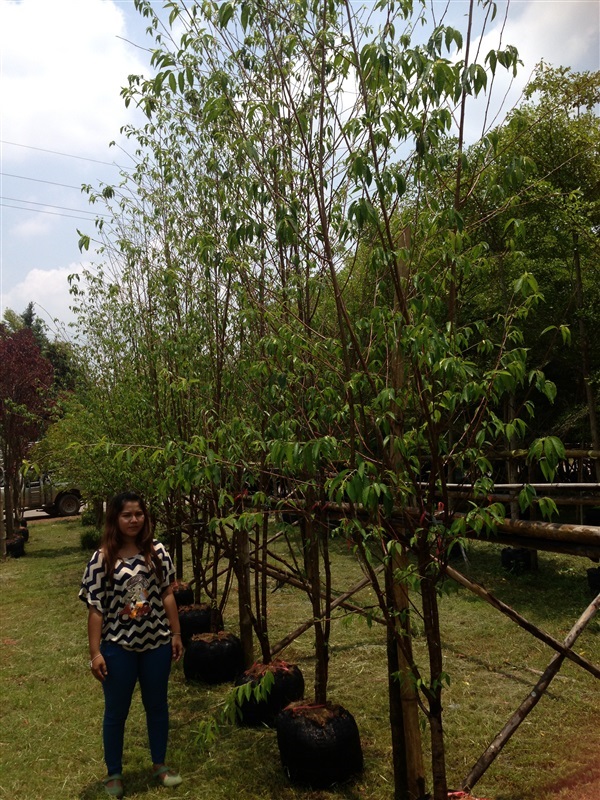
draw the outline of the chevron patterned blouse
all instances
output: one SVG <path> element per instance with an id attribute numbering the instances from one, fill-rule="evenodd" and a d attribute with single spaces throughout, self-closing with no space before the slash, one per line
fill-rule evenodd
<path id="1" fill-rule="evenodd" d="M 154 572 L 148 568 L 142 554 L 117 561 L 111 586 L 106 576 L 101 550 L 96 551 L 89 562 L 84 573 L 79 596 L 82 601 L 103 614 L 102 640 L 114 642 L 129 650 L 142 651 L 152 649 L 170 641 L 170 630 L 162 600 L 162 594 L 174 579 L 175 572 L 172 561 L 163 544 L 155 540 L 154 546 L 163 566 L 163 579 L 160 585 Z"/>

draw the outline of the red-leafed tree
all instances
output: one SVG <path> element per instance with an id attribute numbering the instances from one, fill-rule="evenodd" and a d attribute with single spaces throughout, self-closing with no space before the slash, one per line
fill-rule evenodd
<path id="1" fill-rule="evenodd" d="M 17 507 L 20 486 L 19 473 L 30 443 L 38 438 L 50 405 L 50 394 L 53 378 L 53 367 L 49 360 L 42 356 L 31 329 L 25 328 L 12 332 L 4 325 L 0 323 L 0 452 L 3 461 L 7 535 L 11 536 L 13 532 L 15 511 Z M 3 553 L 5 543 L 1 542 Z"/>

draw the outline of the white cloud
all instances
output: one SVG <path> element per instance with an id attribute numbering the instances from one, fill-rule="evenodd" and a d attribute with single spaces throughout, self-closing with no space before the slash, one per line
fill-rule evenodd
<path id="1" fill-rule="evenodd" d="M 571 67 L 575 71 L 595 70 L 600 68 L 600 4 L 595 0 L 524 0 L 511 3 L 507 20 L 504 15 L 506 2 L 498 3 L 498 14 L 493 24 L 482 38 L 479 56 L 481 62 L 490 50 L 512 45 L 517 48 L 522 65 L 518 66 L 517 77 L 499 65 L 487 95 L 468 102 L 467 131 L 467 140 L 471 142 L 480 137 L 484 131 L 502 122 L 504 115 L 520 101 L 524 89 L 537 66 L 543 59 L 547 65 Z"/>
<path id="2" fill-rule="evenodd" d="M 548 63 L 554 66 L 570 66 L 574 71 L 595 70 L 600 67 L 600 4 L 595 0 L 531 0 L 531 2 L 515 4 L 515 14 L 510 18 L 505 30 L 504 41 L 508 43 L 515 42 L 525 66 L 525 72 L 529 73 L 542 58 Z"/>
<path id="3" fill-rule="evenodd" d="M 2 54 L 2 138 L 16 143 L 88 155 L 100 147 L 104 153 L 108 142 L 118 134 L 118 127 L 127 119 L 120 91 L 130 73 L 144 71 L 131 47 L 118 36 L 125 36 L 125 16 L 113 1 L 101 0 L 3 0 L 0 4 L 0 50 Z M 11 148 L 11 158 L 24 158 L 27 152 L 17 153 Z"/>
<path id="4" fill-rule="evenodd" d="M 13 235 L 25 242 L 30 242 L 32 238 L 46 236 L 52 229 L 52 225 L 47 219 L 39 217 L 35 218 L 26 219 L 17 223 L 12 230 Z"/>
<path id="5" fill-rule="evenodd" d="M 74 321 L 73 313 L 68 309 L 72 301 L 69 292 L 68 275 L 82 271 L 82 264 L 71 264 L 70 266 L 53 269 L 31 269 L 20 282 L 15 285 L 8 291 L 2 294 L 0 316 L 8 307 L 19 314 L 26 308 L 29 302 L 34 301 L 36 315 L 48 325 L 52 333 L 57 333 L 61 339 L 60 325 L 58 332 L 54 320 L 58 319 L 62 324 L 66 325 Z"/>
<path id="6" fill-rule="evenodd" d="M 3 308 L 9 306 L 20 312 L 32 298 L 49 312 L 47 321 L 55 317 L 71 321 L 66 275 L 76 269 L 60 266 L 77 262 L 77 227 L 92 227 L 87 200 L 79 190 L 80 184 L 118 181 L 118 169 L 105 162 L 129 165 L 131 160 L 120 150 L 108 147 L 110 140 L 119 140 L 119 127 L 136 119 L 132 109 L 126 110 L 120 94 L 129 74 L 148 72 L 141 52 L 125 40 L 140 39 L 144 44 L 143 27 L 131 4 L 110 0 L 0 0 L 0 94 L 1 98 L 0 139 L 24 146 L 1 145 L 0 207 Z M 78 158 L 68 158 L 58 154 L 71 154 Z"/>

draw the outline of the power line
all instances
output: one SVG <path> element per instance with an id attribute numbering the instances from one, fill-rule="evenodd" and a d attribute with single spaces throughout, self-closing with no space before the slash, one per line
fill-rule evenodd
<path id="1" fill-rule="evenodd" d="M 72 211 L 72 212 L 89 214 L 93 216 L 106 216 L 108 215 L 99 214 L 93 211 L 87 211 L 83 209 L 65 207 L 59 206 L 49 203 L 25 200 L 20 198 L 16 198 L 4 196 L 0 196 L 0 200 L 5 200 L 13 202 L 26 203 L 33 205 L 35 205 L 67 211 Z"/>
<path id="2" fill-rule="evenodd" d="M 81 185 L 78 186 L 65 184 L 57 182 L 36 178 L 9 173 L 4 172 L 0 171 L 0 175 L 2 176 L 20 179 L 37 182 L 53 185 L 61 187 L 75 189 L 81 192 Z"/>
<path id="3" fill-rule="evenodd" d="M 27 208 L 13 205 L 8 203 L 0 202 L 0 207 L 4 207 L 36 213 L 43 213 L 60 217 L 67 218 L 84 220 L 88 222 L 92 221 L 90 217 L 84 217 L 67 214 L 63 214 L 58 212 L 54 212 L 41 209 Z M 90 212 L 81 212 L 84 213 L 92 213 Z"/>
<path id="4" fill-rule="evenodd" d="M 118 168 L 124 169 L 114 162 L 107 162 L 87 157 L 83 157 L 78 155 L 56 151 L 44 148 L 26 145 L 5 140 L 0 140 L 0 143 L 7 145 L 15 146 L 19 147 L 62 156 L 91 162 Z"/>

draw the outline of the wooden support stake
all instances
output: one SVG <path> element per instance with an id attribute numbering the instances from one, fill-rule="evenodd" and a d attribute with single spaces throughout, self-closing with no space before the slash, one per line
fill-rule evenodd
<path id="1" fill-rule="evenodd" d="M 556 653 L 537 683 L 505 725 L 478 760 L 462 783 L 463 791 L 470 792 L 486 771 L 523 721 L 539 701 L 554 677 L 558 672 L 565 658 L 564 653 Z M 564 642 L 565 648 L 570 648 L 587 625 L 593 618 L 600 607 L 600 593 L 583 613 L 567 636 Z"/>

